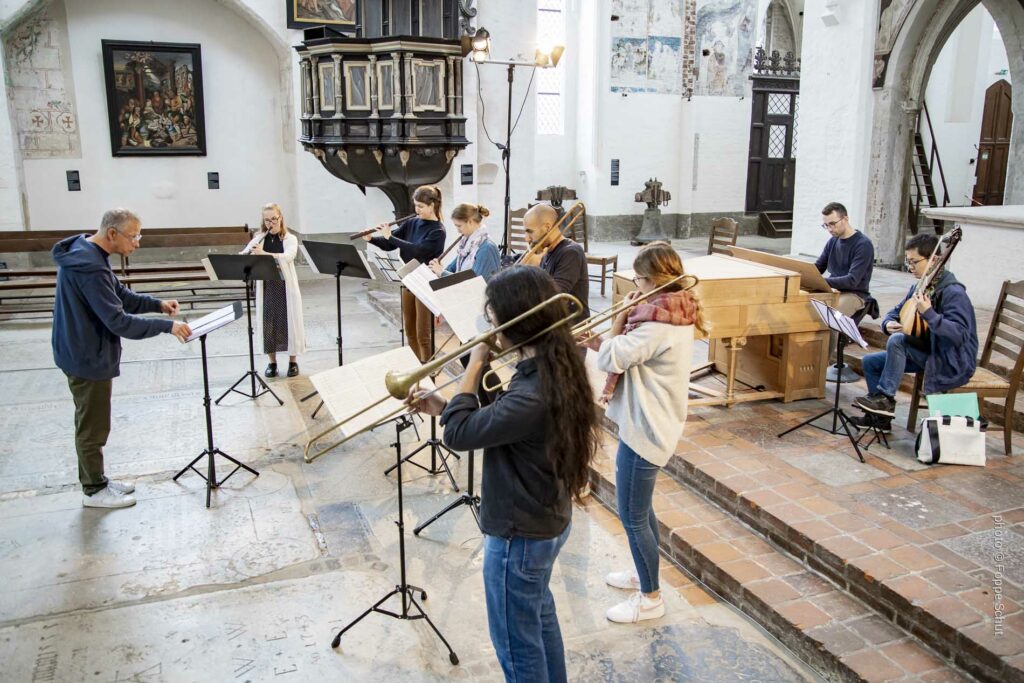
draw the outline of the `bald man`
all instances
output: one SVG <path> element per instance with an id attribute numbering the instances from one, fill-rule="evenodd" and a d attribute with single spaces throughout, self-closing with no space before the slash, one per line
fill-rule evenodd
<path id="1" fill-rule="evenodd" d="M 527 240 L 532 247 L 539 242 L 542 255 L 538 266 L 550 274 L 559 290 L 573 295 L 583 304 L 583 311 L 580 320 L 590 316 L 589 300 L 589 275 L 584 250 L 580 245 L 563 235 L 560 229 L 552 229 L 558 220 L 558 213 L 554 208 L 546 204 L 538 204 L 527 211 L 524 218 L 524 224 Z"/>

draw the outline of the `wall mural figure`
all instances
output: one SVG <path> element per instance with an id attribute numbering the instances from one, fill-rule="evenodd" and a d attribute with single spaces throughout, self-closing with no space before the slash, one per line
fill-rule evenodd
<path id="1" fill-rule="evenodd" d="M 689 90 L 692 73 L 683 45 L 692 45 L 694 0 L 612 0 L 612 35 L 610 83 L 612 92 L 639 92 L 669 94 L 681 94 Z"/>
<path id="2" fill-rule="evenodd" d="M 915 0 L 880 0 L 878 31 L 875 43 L 875 55 L 873 75 L 873 88 L 880 90 L 884 85 L 890 55 L 900 31 L 906 18 L 913 6 Z"/>
<path id="3" fill-rule="evenodd" d="M 699 0 L 697 4 L 695 57 L 697 66 L 697 75 L 693 95 L 729 96 L 743 96 L 749 88 L 749 76 L 752 66 L 752 50 L 756 27 L 755 18 L 757 9 L 755 0 Z"/>

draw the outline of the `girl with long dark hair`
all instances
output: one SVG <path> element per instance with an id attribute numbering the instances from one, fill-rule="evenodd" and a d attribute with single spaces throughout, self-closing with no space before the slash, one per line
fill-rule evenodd
<path id="1" fill-rule="evenodd" d="M 701 306 L 696 297 L 676 282 L 645 301 L 623 311 L 615 318 L 609 338 L 600 343 L 598 366 L 609 374 L 600 400 L 607 405 L 606 416 L 618 425 L 620 442 L 616 458 L 616 492 L 618 512 L 625 529 L 635 568 L 608 574 L 605 582 L 614 587 L 633 591 L 631 597 L 607 610 L 607 619 L 625 624 L 662 617 L 665 610 L 659 587 L 658 521 L 651 505 L 658 470 L 668 462 L 683 431 L 687 413 L 688 390 L 694 331 L 705 332 Z M 634 262 L 636 290 L 626 295 L 629 302 L 683 275 L 683 265 L 677 252 L 666 242 L 652 242 L 640 250 Z"/>
<path id="2" fill-rule="evenodd" d="M 441 396 L 414 392 L 410 398 L 417 410 L 442 417 L 445 443 L 457 450 L 484 449 L 480 525 L 485 535 L 483 571 L 490 636 L 507 681 L 556 683 L 566 681 L 564 649 L 549 584 L 554 562 L 570 531 L 573 499 L 578 501 L 588 479 L 588 466 L 599 444 L 597 411 L 585 368 L 567 324 L 541 334 L 544 329 L 570 315 L 566 306 L 549 305 L 497 336 L 503 349 L 525 342 L 512 382 L 490 405 L 481 408 L 476 394 L 491 350 L 483 343 L 474 348 L 458 394 L 447 404 Z M 502 325 L 558 293 L 551 276 L 537 268 L 515 267 L 495 274 L 486 287 L 486 313 L 495 325 Z"/>
<path id="3" fill-rule="evenodd" d="M 363 239 L 385 251 L 399 250 L 400 258 L 406 262 L 415 259 L 422 265 L 440 257 L 443 251 L 446 234 L 441 218 L 442 212 L 442 193 L 436 186 L 420 186 L 413 193 L 415 217 L 407 220 L 394 230 L 387 224 L 378 225 L 380 236 L 365 235 Z M 410 346 L 421 362 L 426 362 L 433 353 L 430 334 L 433 317 L 431 311 L 408 290 L 402 287 L 401 296 L 404 332 Z"/>

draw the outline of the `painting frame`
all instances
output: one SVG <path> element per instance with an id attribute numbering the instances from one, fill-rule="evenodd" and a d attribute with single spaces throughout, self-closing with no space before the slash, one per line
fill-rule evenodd
<path id="1" fill-rule="evenodd" d="M 207 156 L 202 73 L 201 45 L 197 43 L 169 43 L 102 39 L 101 43 L 112 157 L 151 156 Z M 147 78 L 117 70 L 119 56 L 123 53 L 142 58 L 136 63 L 154 63 L 164 67 L 164 63 L 151 55 L 185 55 L 189 58 L 183 70 L 177 61 L 171 63 L 173 68 L 172 78 L 160 80 L 161 89 L 147 88 L 159 74 L 147 67 Z M 133 95 L 138 94 L 140 99 L 133 104 Z M 168 87 L 173 98 L 167 99 Z M 148 54 L 150 62 L 142 61 Z"/>
<path id="2" fill-rule="evenodd" d="M 286 0 L 286 17 L 287 27 L 291 29 L 304 29 L 319 26 L 327 26 L 342 32 L 357 32 L 361 17 L 361 3 L 357 0 L 337 0 L 337 4 L 350 3 L 352 8 L 351 19 L 345 18 L 337 20 L 321 17 L 303 16 L 302 0 Z M 344 17 L 344 8 L 338 7 Z"/>

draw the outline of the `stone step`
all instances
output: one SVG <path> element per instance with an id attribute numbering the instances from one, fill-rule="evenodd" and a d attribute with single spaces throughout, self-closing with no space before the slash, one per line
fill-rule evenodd
<path id="1" fill-rule="evenodd" d="M 954 667 L 916 639 L 850 594 L 843 584 L 833 583 L 738 519 L 735 510 L 726 511 L 673 476 L 662 476 L 657 483 L 654 504 L 659 522 L 661 551 L 673 562 L 757 622 L 829 681 L 967 681 Z M 616 506 L 614 475 L 615 439 L 611 439 L 591 469 L 592 494 L 614 513 Z"/>

